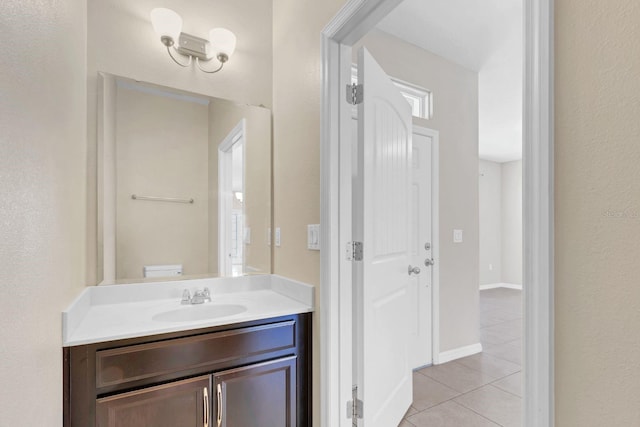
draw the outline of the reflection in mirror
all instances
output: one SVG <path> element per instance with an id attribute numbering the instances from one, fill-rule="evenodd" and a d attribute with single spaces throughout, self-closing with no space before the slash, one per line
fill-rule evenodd
<path id="1" fill-rule="evenodd" d="M 101 73 L 98 113 L 98 205 L 98 256 L 104 283 L 214 276 L 233 276 L 251 273 L 269 273 L 271 264 L 270 238 L 271 202 L 271 112 L 265 108 L 235 104 L 230 101 L 198 95 Z"/>

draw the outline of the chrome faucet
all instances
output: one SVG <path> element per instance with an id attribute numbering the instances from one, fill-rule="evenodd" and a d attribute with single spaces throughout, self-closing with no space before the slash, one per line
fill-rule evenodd
<path id="1" fill-rule="evenodd" d="M 193 297 L 191 297 L 189 290 L 185 289 L 183 292 L 181 303 L 182 305 L 197 304 L 201 304 L 205 302 L 211 302 L 210 292 L 208 288 L 205 287 L 203 291 L 197 290 L 195 291 Z"/>

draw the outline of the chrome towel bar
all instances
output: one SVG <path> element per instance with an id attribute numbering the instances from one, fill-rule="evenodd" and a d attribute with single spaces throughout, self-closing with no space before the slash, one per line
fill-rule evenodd
<path id="1" fill-rule="evenodd" d="M 174 198 L 161 197 L 151 196 L 143 196 L 132 194 L 131 197 L 133 200 L 156 201 L 167 202 L 178 203 L 193 204 L 195 200 L 192 198 L 188 199 Z"/>

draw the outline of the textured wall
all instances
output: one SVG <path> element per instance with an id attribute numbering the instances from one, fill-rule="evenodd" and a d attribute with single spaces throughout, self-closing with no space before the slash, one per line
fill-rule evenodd
<path id="1" fill-rule="evenodd" d="M 319 252 L 306 250 L 307 224 L 318 224 L 320 219 L 320 153 L 321 31 L 343 4 L 345 0 L 273 0 L 273 67 L 274 161 L 274 226 L 282 229 L 282 246 L 274 249 L 274 273 L 318 285 L 320 268 Z M 313 403 L 314 425 L 319 426 L 320 412 L 319 400 L 320 392 L 319 375 L 320 347 L 319 318 L 314 315 L 314 373 L 314 399 Z M 316 313 L 319 313 L 320 290 L 316 285 Z"/>
<path id="2" fill-rule="evenodd" d="M 0 25 L 5 42 L 0 44 L 0 264 L 0 287 L 2 294 L 0 301 L 0 427 L 45 425 L 53 427 L 62 426 L 62 379 L 61 312 L 84 285 L 86 123 L 85 110 L 86 103 L 85 66 L 86 7 L 84 0 L 62 0 L 51 2 L 24 0 L 4 0 L 0 9 Z"/>
<path id="3" fill-rule="evenodd" d="M 555 118 L 555 166 L 556 288 L 555 295 L 556 419 L 558 427 L 640 426 L 640 195 L 640 47 L 640 2 L 633 0 L 556 0 L 555 45 L 556 77 Z"/>

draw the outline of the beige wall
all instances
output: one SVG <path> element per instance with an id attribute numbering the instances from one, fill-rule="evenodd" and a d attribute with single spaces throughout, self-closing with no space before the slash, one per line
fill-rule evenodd
<path id="1" fill-rule="evenodd" d="M 307 224 L 318 224 L 320 219 L 320 179 L 319 175 L 321 68 L 321 31 L 343 4 L 344 0 L 273 0 L 273 103 L 274 125 L 274 227 L 281 227 L 282 247 L 274 247 L 274 273 L 316 285 L 315 291 L 316 313 L 320 313 L 319 264 L 319 252 L 307 250 Z M 313 323 L 313 397 L 314 426 L 320 426 L 320 379 L 319 375 L 320 359 L 320 342 L 319 319 L 316 314 Z"/>
<path id="2" fill-rule="evenodd" d="M 502 278 L 501 282 L 511 284 L 522 285 L 523 269 L 523 255 L 522 188 L 522 160 L 501 163 L 502 173 L 501 191 L 502 245 Z"/>
<path id="3" fill-rule="evenodd" d="M 94 284 L 100 281 L 97 271 L 96 231 L 96 198 L 94 190 L 96 183 L 96 153 L 95 132 L 97 72 L 101 71 L 142 81 L 221 98 L 234 100 L 246 104 L 272 106 L 272 1 L 256 0 L 219 1 L 193 0 L 188 2 L 177 0 L 166 0 L 161 3 L 151 0 L 130 1 L 126 0 L 88 0 L 87 72 L 88 96 L 87 107 L 89 136 L 88 153 L 88 169 L 87 278 L 87 284 Z M 199 36 L 206 37 L 210 28 L 219 26 L 228 28 L 236 34 L 238 42 L 236 51 L 221 73 L 205 74 L 193 68 L 182 68 L 173 63 L 151 26 L 149 15 L 152 8 L 160 6 L 172 8 L 183 17 L 183 31 Z"/>
<path id="4" fill-rule="evenodd" d="M 119 85 L 117 90 L 116 141 L 116 279 L 141 279 L 145 265 L 157 265 L 178 264 L 183 265 L 183 275 L 199 275 L 209 273 L 208 228 L 209 205 L 208 200 L 209 185 L 208 142 L 208 101 L 205 97 L 198 101 L 179 99 L 172 95 L 144 92 L 139 89 Z M 194 199 L 193 204 L 142 201 L 132 200 L 131 195 Z"/>
<path id="5" fill-rule="evenodd" d="M 440 155 L 439 161 L 440 175 L 439 179 L 440 241 L 440 350 L 445 351 L 479 343 L 478 310 L 479 257 L 478 182 L 478 77 L 476 72 L 469 70 L 383 32 L 375 30 L 370 33 L 353 48 L 364 45 L 389 75 L 433 91 L 434 112 L 431 120 L 414 119 L 414 123 L 439 131 Z M 453 229 L 463 229 L 464 243 L 453 243 Z"/>
<path id="6" fill-rule="evenodd" d="M 86 9 L 83 0 L 64 0 L 53 2 L 22 0 L 4 0 L 0 9 L 0 26 L 6 41 L 0 45 L 0 191 L 0 287 L 2 294 L 0 301 L 0 426 L 62 426 L 62 379 L 61 312 L 84 285 L 85 195 L 86 191 L 85 170 L 86 100 L 85 79 L 86 55 L 85 51 Z"/>
<path id="7" fill-rule="evenodd" d="M 209 110 L 210 135 L 209 160 L 211 166 L 210 187 L 212 203 L 218 196 L 218 147 L 239 122 L 244 118 L 246 127 L 245 140 L 244 202 L 245 226 L 251 229 L 250 243 L 245 243 L 243 250 L 245 259 L 245 265 L 250 272 L 271 272 L 271 249 L 268 243 L 268 230 L 271 226 L 271 110 L 253 106 L 240 105 L 217 99 L 212 99 Z M 218 212 L 215 204 L 215 212 L 212 207 L 210 218 L 210 229 L 212 233 L 211 246 L 217 245 Z M 217 246 L 211 249 L 216 255 L 218 251 Z M 210 271 L 217 271 L 217 259 L 215 259 L 216 268 Z"/>
<path id="8" fill-rule="evenodd" d="M 640 2 L 623 0 L 606 1 L 556 0 L 555 5 L 555 79 L 555 207 L 555 305 L 555 349 L 556 421 L 558 426 L 640 426 L 640 232 L 640 79 L 638 75 L 640 68 Z"/>
<path id="9" fill-rule="evenodd" d="M 502 168 L 500 163 L 480 159 L 479 164 L 479 279 L 479 285 L 495 284 L 503 282 L 502 277 Z"/>

